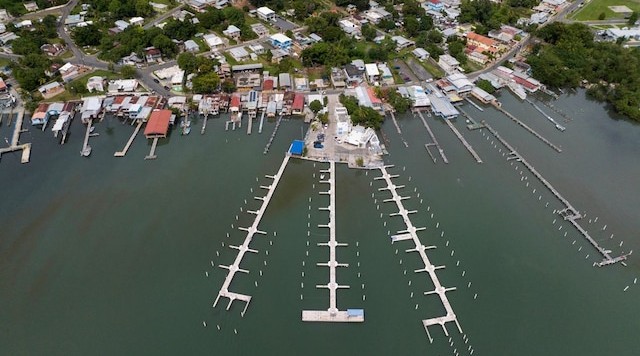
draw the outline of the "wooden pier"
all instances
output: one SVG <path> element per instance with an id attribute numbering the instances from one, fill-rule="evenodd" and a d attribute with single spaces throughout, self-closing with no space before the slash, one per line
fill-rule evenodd
<path id="1" fill-rule="evenodd" d="M 30 157 L 31 143 L 19 144 L 19 137 L 22 132 L 22 128 L 24 115 L 24 109 L 21 109 L 17 114 L 16 121 L 11 141 L 9 146 L 4 148 L 0 149 L 0 159 L 3 154 L 8 153 L 16 151 L 22 151 L 21 159 L 21 163 L 29 163 Z"/>
<path id="2" fill-rule="evenodd" d="M 91 154 L 91 146 L 89 146 L 89 139 L 91 132 L 92 127 L 93 119 L 89 119 L 86 130 L 82 149 L 80 153 L 82 156 L 87 157 Z"/>
<path id="3" fill-rule="evenodd" d="M 290 158 L 289 154 L 287 153 L 276 175 L 265 177 L 273 179 L 272 185 L 260 187 L 268 190 L 266 196 L 262 197 L 254 197 L 258 200 L 262 201 L 260 208 L 256 211 L 247 211 L 255 215 L 255 220 L 249 228 L 239 227 L 237 229 L 248 232 L 242 245 L 238 246 L 229 246 L 238 250 L 238 254 L 232 264 L 227 266 L 223 265 L 219 265 L 219 267 L 229 270 L 213 304 L 214 309 L 221 297 L 228 298 L 229 300 L 226 310 L 230 310 L 233 301 L 240 300 L 246 303 L 241 315 L 244 316 L 252 296 L 238 293 L 230 292 L 229 288 L 236 273 L 238 272 L 249 273 L 249 271 L 240 268 L 240 264 L 246 252 L 258 253 L 257 250 L 250 249 L 250 244 L 255 234 L 266 234 L 265 232 L 258 229 L 259 224 L 275 191 Z"/>
<path id="4" fill-rule="evenodd" d="M 158 157 L 157 156 L 155 153 L 155 152 L 159 138 L 160 137 L 154 137 L 153 140 L 149 154 L 145 157 L 145 160 L 154 160 Z"/>
<path id="5" fill-rule="evenodd" d="M 130 137 L 122 151 L 118 151 L 114 153 L 114 157 L 124 157 L 128 151 L 128 150 L 132 144 L 133 141 L 137 135 L 144 121 L 140 120 L 139 120 L 137 125 L 134 131 Z"/>
<path id="6" fill-rule="evenodd" d="M 416 110 L 415 112 L 418 114 L 422 121 L 429 134 L 432 141 L 433 142 L 425 145 L 425 146 L 433 160 L 433 156 L 429 150 L 430 145 L 431 146 L 435 146 L 438 150 L 445 164 L 448 164 L 448 160 L 444 153 L 444 151 L 440 146 L 431 129 L 423 115 L 421 111 Z M 435 160 L 434 158 L 434 162 L 435 164 Z"/>
<path id="7" fill-rule="evenodd" d="M 479 156 L 472 147 L 450 121 L 451 120 L 445 119 L 444 120 L 449 127 L 454 133 L 477 162 L 478 163 L 483 163 L 482 159 Z"/>
<path id="8" fill-rule="evenodd" d="M 555 125 L 556 129 L 560 130 L 561 131 L 565 131 L 565 127 L 558 124 L 551 116 L 546 113 L 537 105 L 534 102 L 527 98 L 528 99 L 524 99 L 530 104 L 540 113 L 548 120 Z"/>
<path id="9" fill-rule="evenodd" d="M 593 265 L 604 266 L 625 260 L 628 254 L 615 257 L 610 256 L 611 251 L 600 246 L 578 222 L 582 217 L 579 211 L 572 206 L 570 202 L 566 199 L 529 163 L 504 139 L 488 124 L 483 123 L 488 130 L 509 152 L 507 160 L 515 160 L 521 163 L 566 207 L 557 213 L 565 220 L 570 222 L 580 233 L 603 257 L 602 261 Z"/>
<path id="10" fill-rule="evenodd" d="M 425 251 L 437 247 L 423 245 L 417 235 L 417 232 L 427 229 L 423 227 L 415 227 L 410 220 L 409 215 L 417 212 L 407 210 L 403 205 L 402 201 L 411 197 L 403 197 L 398 194 L 397 190 L 405 186 L 397 186 L 392 183 L 391 179 L 399 176 L 389 174 L 386 169 L 393 166 L 384 166 L 380 168 L 382 176 L 374 178 L 376 180 L 385 180 L 387 186 L 378 189 L 382 191 L 387 190 L 392 194 L 392 198 L 384 200 L 384 202 L 395 202 L 399 212 L 390 214 L 390 216 L 401 216 L 406 227 L 405 230 L 398 231 L 396 235 L 391 236 L 392 243 L 407 240 L 412 240 L 414 247 L 406 250 L 406 252 L 417 252 L 420 256 L 425 268 L 415 269 L 415 273 L 427 272 L 431 279 L 435 288 L 433 291 L 424 292 L 424 295 L 437 294 L 447 314 L 443 316 L 422 320 L 422 322 L 430 342 L 434 342 L 429 332 L 428 327 L 434 325 L 440 325 L 443 329 L 446 336 L 449 335 L 446 327 L 446 323 L 451 322 L 455 323 L 460 333 L 462 333 L 461 327 L 450 303 L 445 293 L 456 289 L 455 287 L 445 288 L 440 282 L 435 272 L 436 270 L 445 268 L 445 266 L 436 266 L 431 263 Z"/>
<path id="11" fill-rule="evenodd" d="M 483 128 L 484 126 L 483 124 L 479 123 L 465 111 L 461 108 L 458 108 L 458 110 L 465 118 L 471 122 L 471 124 L 467 124 L 467 128 L 470 130 L 475 130 Z"/>
<path id="12" fill-rule="evenodd" d="M 267 143 L 263 152 L 263 154 L 267 154 L 273 141 L 274 140 L 277 133 L 279 127 L 282 121 L 283 116 L 281 114 L 278 119 L 276 123 L 276 124 L 271 136 L 270 137 L 268 143 Z"/>
<path id="13" fill-rule="evenodd" d="M 248 117 L 247 134 L 247 135 L 251 135 L 252 131 L 253 119 L 250 114 Z"/>
<path id="14" fill-rule="evenodd" d="M 205 113 L 204 115 L 203 124 L 201 130 L 201 134 L 202 136 L 205 132 L 207 124 L 209 113 Z"/>
<path id="15" fill-rule="evenodd" d="M 467 97 L 465 97 L 465 100 L 473 106 L 480 111 L 484 111 L 484 109 Z"/>
<path id="16" fill-rule="evenodd" d="M 404 145 L 408 148 L 408 144 L 404 139 L 402 136 L 402 132 L 400 127 L 395 117 L 394 110 L 389 104 L 386 109 L 388 110 L 385 110 L 389 113 L 396 128 L 398 133 L 400 136 L 402 140 Z"/>
<path id="17" fill-rule="evenodd" d="M 560 148 L 553 144 L 541 135 L 524 123 L 508 112 L 500 106 L 494 104 L 494 107 L 519 125 L 524 128 L 532 134 L 537 138 L 546 144 L 559 153 L 563 151 Z"/>
<path id="18" fill-rule="evenodd" d="M 266 116 L 266 109 L 262 111 L 262 116 L 261 114 L 260 122 L 258 130 L 258 133 L 261 134 L 262 132 L 263 125 L 265 116 Z"/>
<path id="19" fill-rule="evenodd" d="M 318 225 L 319 228 L 329 228 L 329 242 L 325 243 L 318 243 L 318 246 L 325 246 L 329 247 L 329 261 L 325 263 L 317 263 L 317 266 L 325 266 L 329 268 L 329 283 L 325 285 L 316 285 L 316 288 L 324 288 L 329 290 L 329 308 L 326 310 L 302 310 L 302 321 L 317 322 L 364 322 L 364 312 L 358 315 L 350 316 L 347 311 L 340 311 L 337 306 L 337 289 L 345 289 L 350 287 L 347 285 L 338 285 L 336 278 L 336 267 L 348 267 L 348 264 L 336 262 L 336 247 L 344 247 L 348 244 L 336 242 L 336 210 L 335 171 L 335 161 L 329 161 L 330 166 L 328 170 L 319 171 L 324 174 L 328 174 L 328 179 L 319 181 L 322 183 L 329 184 L 329 191 L 319 193 L 329 195 L 329 207 L 318 209 L 328 211 L 329 215 L 329 224 Z"/>

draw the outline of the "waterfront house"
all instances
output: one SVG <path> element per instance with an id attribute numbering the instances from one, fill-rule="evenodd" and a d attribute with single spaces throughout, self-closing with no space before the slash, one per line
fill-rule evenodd
<path id="1" fill-rule="evenodd" d="M 356 97 L 360 106 L 372 108 L 378 110 L 382 110 L 383 106 L 382 102 L 375 94 L 373 88 L 369 87 L 362 86 L 358 86 L 355 90 Z"/>
<path id="2" fill-rule="evenodd" d="M 31 117 L 31 124 L 34 125 L 42 125 L 46 123 L 47 115 L 49 104 L 47 103 L 40 103 L 35 111 Z"/>
<path id="3" fill-rule="evenodd" d="M 376 64 L 374 63 L 368 63 L 370 64 L 365 64 L 365 70 L 367 78 L 367 81 L 371 84 L 376 84 L 380 78 L 380 73 Z"/>
<path id="4" fill-rule="evenodd" d="M 304 94 L 300 93 L 296 93 L 294 99 L 292 106 L 292 112 L 290 112 L 294 115 L 302 115 L 304 111 Z"/>
<path id="5" fill-rule="evenodd" d="M 90 121 L 88 120 L 97 119 L 99 115 L 102 111 L 102 98 L 95 96 L 89 97 L 84 98 L 81 110 L 81 120 L 84 125 Z"/>
<path id="6" fill-rule="evenodd" d="M 24 3 L 24 5 L 25 9 L 29 12 L 37 11 L 39 8 L 35 1 L 30 2 Z"/>
<path id="7" fill-rule="evenodd" d="M 289 50 L 291 48 L 292 44 L 292 40 L 288 37 L 282 33 L 278 33 L 271 36 L 270 37 L 270 41 L 273 46 L 277 48 L 285 50 Z"/>
<path id="8" fill-rule="evenodd" d="M 173 115 L 172 111 L 167 109 L 161 110 L 156 110 L 152 112 L 148 119 L 144 132 L 145 137 L 149 139 L 152 138 L 164 138 L 167 136 L 169 128 L 169 124 L 171 120 L 171 116 Z"/>
<path id="9" fill-rule="evenodd" d="M 347 87 L 352 88 L 357 86 L 364 81 L 364 69 L 361 69 L 352 64 L 348 64 L 344 66 L 344 71 L 346 75 L 346 80 L 345 82 Z"/>
<path id="10" fill-rule="evenodd" d="M 279 80 L 280 89 L 285 90 L 286 90 L 290 89 L 292 85 L 291 82 L 291 77 L 289 73 L 280 73 L 278 78 Z"/>

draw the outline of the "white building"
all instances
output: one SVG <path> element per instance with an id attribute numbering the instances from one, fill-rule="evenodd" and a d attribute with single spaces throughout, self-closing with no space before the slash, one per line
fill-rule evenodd
<path id="1" fill-rule="evenodd" d="M 379 79 L 380 73 L 376 64 L 374 63 L 368 63 L 370 64 L 365 64 L 365 70 L 367 77 L 368 82 L 372 84 L 376 83 Z"/>
<path id="2" fill-rule="evenodd" d="M 104 78 L 100 76 L 94 76 L 89 78 L 87 82 L 86 87 L 89 92 L 97 91 L 102 92 L 104 91 L 104 85 L 103 87 Z"/>
<path id="3" fill-rule="evenodd" d="M 203 38 L 209 47 L 213 50 L 214 50 L 224 45 L 224 43 L 222 39 L 218 36 L 214 34 L 208 34 L 203 36 Z"/>
<path id="4" fill-rule="evenodd" d="M 429 58 L 429 52 L 427 51 L 423 48 L 417 48 L 412 51 L 412 52 L 417 59 L 421 61 L 423 61 Z"/>
<path id="5" fill-rule="evenodd" d="M 138 85 L 138 81 L 135 79 L 123 79 L 110 81 L 108 85 L 108 89 L 107 89 L 109 93 L 128 92 L 134 92 Z"/>
<path id="6" fill-rule="evenodd" d="M 460 70 L 460 63 L 453 57 L 449 55 L 446 54 L 439 56 L 438 66 L 439 65 L 447 74 L 456 72 Z"/>
<path id="7" fill-rule="evenodd" d="M 236 61 L 242 61 L 246 60 L 249 56 L 249 54 L 245 48 L 243 47 L 235 47 L 237 48 L 233 48 L 228 51 L 231 55 Z"/>
<path id="8" fill-rule="evenodd" d="M 265 21 L 272 21 L 276 19 L 276 14 L 274 11 L 267 7 L 261 7 L 257 9 L 257 14 L 259 18 Z"/>
<path id="9" fill-rule="evenodd" d="M 415 42 L 408 39 L 402 36 L 394 36 L 390 38 L 396 43 L 396 48 L 398 51 L 409 47 L 415 45 Z"/>
<path id="10" fill-rule="evenodd" d="M 199 50 L 199 46 L 195 41 L 191 40 L 188 40 L 184 42 L 185 50 L 187 52 L 198 52 Z"/>
<path id="11" fill-rule="evenodd" d="M 140 17 L 134 17 L 129 20 L 129 22 L 130 24 L 136 26 L 142 26 L 144 22 L 144 18 Z"/>
<path id="12" fill-rule="evenodd" d="M 237 39 L 239 38 L 241 34 L 241 30 L 237 27 L 233 25 L 229 25 L 227 29 L 223 31 L 223 34 L 228 37 L 235 39 Z"/>

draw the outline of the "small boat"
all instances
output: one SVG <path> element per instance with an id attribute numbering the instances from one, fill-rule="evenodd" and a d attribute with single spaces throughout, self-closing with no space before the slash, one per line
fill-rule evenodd
<path id="1" fill-rule="evenodd" d="M 322 173 L 320 176 L 320 179 L 324 179 L 325 177 L 324 173 L 323 175 Z"/>
<path id="2" fill-rule="evenodd" d="M 92 148 L 91 150 L 91 146 L 87 145 L 81 152 L 81 155 L 85 157 L 87 157 L 91 154 Z"/>

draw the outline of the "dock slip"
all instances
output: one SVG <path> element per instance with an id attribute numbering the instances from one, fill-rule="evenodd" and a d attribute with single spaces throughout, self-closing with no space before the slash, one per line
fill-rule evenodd
<path id="1" fill-rule="evenodd" d="M 24 109 L 21 109 L 17 114 L 16 120 L 13 133 L 10 144 L 9 146 L 4 148 L 0 149 L 0 159 L 3 154 L 12 152 L 22 150 L 21 163 L 28 163 L 30 158 L 31 143 L 19 144 L 19 138 L 22 131 L 23 120 L 24 116 Z"/>
<path id="2" fill-rule="evenodd" d="M 321 173 L 328 173 L 328 179 L 319 181 L 322 183 L 329 184 L 329 191 L 319 193 L 329 195 L 329 206 L 318 208 L 329 212 L 329 224 L 318 225 L 319 228 L 329 228 L 329 242 L 325 243 L 318 243 L 317 246 L 325 246 L 329 247 L 329 261 L 325 263 L 317 263 L 317 266 L 324 266 L 329 268 L 329 283 L 325 285 L 316 285 L 316 288 L 324 288 L 329 289 L 329 308 L 326 310 L 302 310 L 302 321 L 317 322 L 364 322 L 364 311 L 361 309 L 349 309 L 346 311 L 340 311 L 337 306 L 337 289 L 349 288 L 349 285 L 339 285 L 336 280 L 336 267 L 348 267 L 348 264 L 336 262 L 336 247 L 346 247 L 347 243 L 338 243 L 336 240 L 336 215 L 335 162 L 330 160 L 330 165 L 328 170 L 321 170 Z"/>
<path id="3" fill-rule="evenodd" d="M 444 153 L 444 151 L 440 146 L 431 129 L 423 115 L 421 111 L 414 111 L 418 114 L 422 121 L 429 134 L 432 141 L 433 142 L 424 146 L 429 150 L 428 146 L 435 146 L 438 150 L 443 160 L 446 164 L 448 164 L 448 160 Z M 433 159 L 433 157 L 434 156 L 429 152 Z"/>
<path id="4" fill-rule="evenodd" d="M 137 125 L 134 131 L 130 137 L 122 151 L 115 152 L 114 155 L 116 157 L 124 157 L 128 151 L 128 150 L 132 144 L 133 141 L 137 135 L 144 121 L 140 120 L 139 120 Z"/>
<path id="5" fill-rule="evenodd" d="M 268 143 L 267 143 L 263 152 L 263 154 L 267 154 L 273 141 L 274 140 L 277 133 L 279 127 L 282 121 L 283 116 L 281 114 L 277 120 L 276 124 L 271 136 L 270 137 Z"/>
<path id="6" fill-rule="evenodd" d="M 548 120 L 555 125 L 556 128 L 561 131 L 565 131 L 566 128 L 560 125 L 550 116 L 546 113 L 537 105 L 534 102 L 527 98 L 528 99 L 524 99 L 529 103 L 539 112 Z"/>
<path id="7" fill-rule="evenodd" d="M 458 111 L 468 120 L 469 120 L 470 124 L 467 124 L 467 128 L 470 130 L 474 130 L 483 128 L 484 126 L 483 124 L 479 123 L 474 119 L 465 111 L 462 108 L 458 107 Z"/>
<path id="8" fill-rule="evenodd" d="M 509 152 L 507 160 L 515 160 L 521 163 L 566 207 L 557 213 L 565 220 L 570 222 L 580 233 L 603 257 L 602 261 L 593 265 L 603 266 L 626 260 L 627 254 L 623 254 L 617 257 L 610 256 L 611 251 L 600 246 L 578 222 L 582 217 L 578 210 L 573 207 L 570 202 L 566 199 L 528 162 L 504 139 L 488 124 L 484 123 L 486 127 L 489 131 Z"/>
<path id="9" fill-rule="evenodd" d="M 560 148 L 553 144 L 534 130 L 511 114 L 504 109 L 500 106 L 494 104 L 494 107 L 519 125 L 524 128 L 536 137 L 556 151 L 560 153 L 562 151 Z"/>
<path id="10" fill-rule="evenodd" d="M 484 111 L 482 107 L 481 107 L 470 99 L 471 98 L 465 97 L 465 100 L 473 106 L 480 111 Z"/>
<path id="11" fill-rule="evenodd" d="M 472 147 L 450 121 L 449 119 L 444 119 L 444 120 L 450 128 L 477 162 L 478 163 L 483 163 L 482 159 L 479 156 Z"/>
<path id="12" fill-rule="evenodd" d="M 388 106 L 386 108 L 386 112 L 388 112 L 389 113 L 396 128 L 398 133 L 400 136 L 402 140 L 404 145 L 408 148 L 408 144 L 404 139 L 402 135 L 402 132 L 398 123 L 395 117 L 394 110 L 392 107 Z"/>
<path id="13" fill-rule="evenodd" d="M 252 296 L 243 294 L 230 292 L 229 288 L 236 273 L 237 272 L 249 273 L 249 271 L 240 268 L 240 264 L 246 252 L 258 253 L 258 251 L 250 248 L 249 246 L 255 234 L 267 234 L 263 231 L 257 230 L 261 220 L 275 191 L 291 156 L 287 153 L 284 158 L 282 163 L 277 173 L 273 176 L 265 176 L 274 180 L 269 186 L 260 186 L 264 189 L 268 189 L 265 197 L 255 197 L 256 200 L 261 200 L 262 204 L 257 211 L 246 211 L 255 215 L 255 219 L 252 225 L 247 228 L 239 227 L 237 229 L 248 232 L 242 245 L 238 246 L 229 245 L 229 247 L 238 250 L 238 254 L 232 264 L 227 266 L 223 265 L 218 266 L 229 271 L 223 283 L 213 304 L 214 309 L 221 297 L 227 298 L 230 300 L 225 310 L 230 310 L 233 301 L 240 300 L 246 303 L 241 315 L 244 316 Z"/>
<path id="14" fill-rule="evenodd" d="M 374 178 L 376 180 L 384 180 L 387 186 L 379 189 L 380 191 L 387 190 L 392 194 L 392 198 L 384 200 L 384 202 L 395 202 L 399 212 L 390 214 L 390 216 L 401 216 L 407 229 L 400 231 L 395 235 L 391 236 L 392 243 L 399 241 L 410 240 L 414 243 L 414 247 L 404 251 L 407 252 L 418 252 L 424 265 L 424 268 L 414 270 L 415 273 L 426 272 L 428 273 L 435 287 L 433 291 L 424 292 L 424 295 L 428 295 L 437 294 L 447 314 L 443 316 L 422 320 L 423 325 L 431 343 L 434 341 L 429 332 L 428 327 L 434 325 L 441 325 L 446 336 L 449 336 L 445 323 L 454 322 L 461 334 L 462 332 L 461 327 L 446 295 L 446 292 L 455 290 L 455 287 L 447 288 L 443 287 L 434 271 L 445 268 L 445 266 L 436 266 L 431 263 L 425 251 L 437 247 L 423 245 L 417 235 L 417 232 L 427 229 L 423 227 L 414 227 L 408 215 L 418 211 L 410 211 L 404 208 L 402 201 L 411 197 L 403 197 L 398 194 L 397 190 L 405 186 L 397 186 L 392 183 L 391 179 L 399 176 L 387 173 L 387 169 L 393 166 L 384 166 L 380 168 L 382 176 Z"/>

